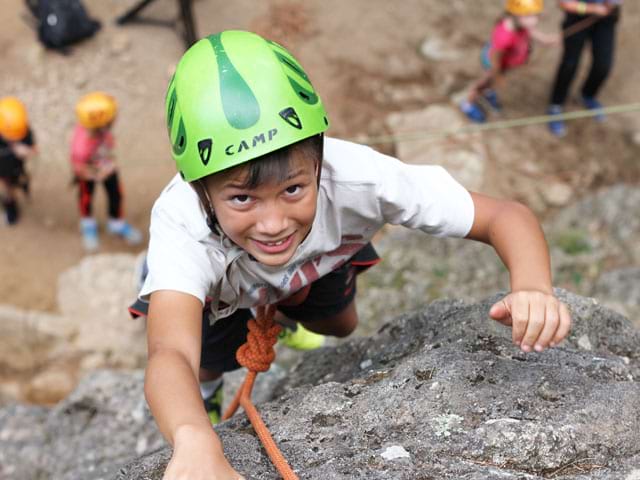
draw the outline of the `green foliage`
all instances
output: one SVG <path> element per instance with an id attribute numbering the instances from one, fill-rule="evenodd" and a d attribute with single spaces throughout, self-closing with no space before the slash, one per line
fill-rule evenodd
<path id="1" fill-rule="evenodd" d="M 577 229 L 570 229 L 562 232 L 555 237 L 553 243 L 569 255 L 577 255 L 583 253 L 590 252 L 592 248 L 589 242 L 587 232 Z"/>

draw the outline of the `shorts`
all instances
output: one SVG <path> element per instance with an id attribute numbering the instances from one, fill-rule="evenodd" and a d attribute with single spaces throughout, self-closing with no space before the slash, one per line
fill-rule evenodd
<path id="1" fill-rule="evenodd" d="M 348 261 L 342 266 L 312 283 L 307 297 L 301 304 L 294 306 L 279 306 L 278 310 L 291 319 L 300 321 L 311 322 L 329 317 L 337 314 L 344 310 L 354 299 L 356 292 L 356 276 L 370 267 L 378 263 L 380 259 L 370 242 L 359 251 Z M 230 316 L 216 321 L 213 325 L 209 324 L 207 311 L 203 311 L 202 334 L 201 367 L 213 371 L 222 373 L 240 368 L 235 356 L 237 349 L 246 342 L 248 330 L 247 323 L 253 316 L 249 309 L 239 309 Z"/>

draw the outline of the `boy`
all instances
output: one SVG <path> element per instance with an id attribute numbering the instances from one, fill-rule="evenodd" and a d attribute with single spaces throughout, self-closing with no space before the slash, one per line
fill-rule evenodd
<path id="1" fill-rule="evenodd" d="M 76 105 L 76 114 L 78 122 L 74 130 L 71 148 L 71 162 L 79 192 L 79 208 L 81 217 L 80 226 L 86 251 L 95 251 L 99 246 L 98 229 L 96 220 L 92 215 L 92 200 L 96 183 L 102 183 L 107 193 L 109 219 L 107 225 L 108 232 L 121 237 L 132 245 L 140 244 L 142 237 L 141 233 L 124 220 L 122 202 L 122 191 L 113 154 L 114 140 L 111 130 L 117 111 L 117 105 L 114 97 L 102 92 L 93 92 L 82 97 Z"/>
<path id="2" fill-rule="evenodd" d="M 506 0 L 503 15 L 496 21 L 491 34 L 491 41 L 484 46 L 481 55 L 481 61 L 484 72 L 472 85 L 466 98 L 460 105 L 462 112 L 471 120 L 477 123 L 482 123 L 486 121 L 486 113 L 478 101 L 484 99 L 494 111 L 500 112 L 502 108 L 495 89 L 504 87 L 507 72 L 523 66 L 528 62 L 532 49 L 532 40 L 537 41 L 544 45 L 554 45 L 559 43 L 560 36 L 542 32 L 537 27 L 540 15 L 543 11 L 544 5 L 543 0 Z"/>
<path id="3" fill-rule="evenodd" d="M 37 154 L 33 133 L 29 127 L 28 115 L 24 104 L 18 99 L 14 97 L 5 97 L 0 100 L 0 198 L 2 202 L 5 214 L 5 224 L 14 225 L 18 222 L 20 214 L 17 198 L 17 191 L 19 187 L 25 194 L 29 195 L 29 180 L 25 165 L 28 160 Z"/>
<path id="4" fill-rule="evenodd" d="M 200 40 L 184 54 L 170 83 L 166 100 L 168 129 L 179 174 L 167 186 L 153 207 L 148 258 L 149 272 L 140 296 L 150 299 L 148 319 L 148 361 L 145 384 L 146 397 L 161 431 L 175 448 L 164 479 L 239 479 L 239 475 L 227 461 L 201 401 L 197 380 L 212 380 L 237 367 L 234 352 L 244 341 L 251 307 L 277 303 L 279 317 L 298 322 L 313 332 L 344 337 L 355 329 L 358 319 L 354 299 L 356 270 L 376 262 L 376 256 L 368 241 L 386 223 L 401 224 L 439 236 L 463 236 L 492 244 L 510 270 L 512 292 L 491 308 L 491 317 L 513 328 L 513 340 L 523 351 L 539 351 L 559 343 L 569 331 L 570 317 L 567 308 L 552 295 L 548 250 L 540 226 L 531 212 L 523 206 L 468 192 L 439 167 L 407 165 L 362 146 L 322 137 L 329 124 L 322 103 L 299 63 L 282 47 L 249 32 L 227 31 Z M 207 305 L 207 314 L 202 322 L 202 310 Z"/>

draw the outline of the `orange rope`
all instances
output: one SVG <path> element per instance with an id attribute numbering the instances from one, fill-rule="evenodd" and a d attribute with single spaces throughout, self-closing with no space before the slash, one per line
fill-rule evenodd
<path id="1" fill-rule="evenodd" d="M 223 420 L 230 418 L 236 411 L 239 406 L 243 407 L 250 421 L 272 462 L 284 480 L 298 480 L 298 476 L 293 471 L 275 443 L 268 429 L 262 420 L 259 413 L 251 401 L 251 393 L 258 372 L 266 372 L 275 358 L 274 344 L 276 344 L 281 327 L 274 322 L 275 307 L 270 305 L 258 307 L 256 318 L 248 322 L 249 331 L 246 343 L 239 348 L 236 354 L 237 361 L 249 370 L 243 383 L 223 416 Z"/>

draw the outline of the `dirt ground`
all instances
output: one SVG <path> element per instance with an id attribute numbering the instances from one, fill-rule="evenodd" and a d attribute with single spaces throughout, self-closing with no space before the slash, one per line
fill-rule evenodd
<path id="1" fill-rule="evenodd" d="M 89 12 L 104 24 L 97 36 L 73 48 L 68 57 L 42 49 L 23 17 L 26 13 L 21 0 L 7 0 L 0 11 L 2 64 L 0 75 L 0 95 L 16 95 L 26 101 L 41 153 L 31 167 L 33 196 L 22 201 L 24 218 L 16 228 L 0 227 L 0 303 L 24 308 L 56 311 L 56 281 L 60 272 L 77 263 L 84 254 L 80 240 L 74 190 L 71 186 L 67 147 L 74 121 L 73 106 L 80 95 L 99 88 L 117 97 L 121 110 L 115 127 L 117 155 L 123 177 L 128 220 L 146 232 L 151 203 L 174 173 L 164 123 L 164 91 L 173 68 L 184 47 L 174 29 L 140 24 L 116 26 L 114 19 L 136 2 L 132 0 L 85 0 Z M 479 71 L 478 54 L 504 2 L 497 0 L 449 0 L 405 0 L 396 3 L 379 0 L 264 0 L 238 0 L 231 2 L 203 0 L 193 2 L 199 35 L 230 28 L 255 30 L 288 46 L 298 56 L 322 96 L 332 122 L 330 135 L 347 138 L 389 133 L 384 121 L 388 113 L 421 109 L 434 102 L 449 102 L 451 95 L 463 89 Z M 566 179 L 583 173 L 584 159 L 595 159 L 605 166 L 583 183 L 584 191 L 620 181 L 637 181 L 639 168 L 637 158 L 638 146 L 630 139 L 640 131 L 640 114 L 612 116 L 604 126 L 595 127 L 582 121 L 566 139 L 537 142 L 535 135 L 522 130 L 510 134 L 525 136 L 531 148 L 537 148 L 544 175 Z M 560 49 L 537 49 L 530 65 L 511 75 L 503 95 L 508 119 L 543 113 Z M 640 3 L 630 1 L 625 5 L 624 18 L 619 30 L 617 63 L 601 97 L 607 105 L 640 102 L 640 53 L 635 44 L 640 26 Z M 448 47 L 463 53 L 459 60 L 436 62 L 421 57 L 418 47 L 427 36 L 445 40 Z M 157 0 L 143 13 L 146 18 L 175 19 L 177 1 Z M 485 190 L 507 196 L 518 196 L 495 164 Z M 561 14 L 550 0 L 541 26 L 550 32 L 557 29 Z M 103 235 L 102 252 L 137 251 Z M 98 219 L 104 221 L 105 198 L 99 193 L 95 206 Z M 381 149 L 393 154 L 393 145 L 379 145 Z"/>

